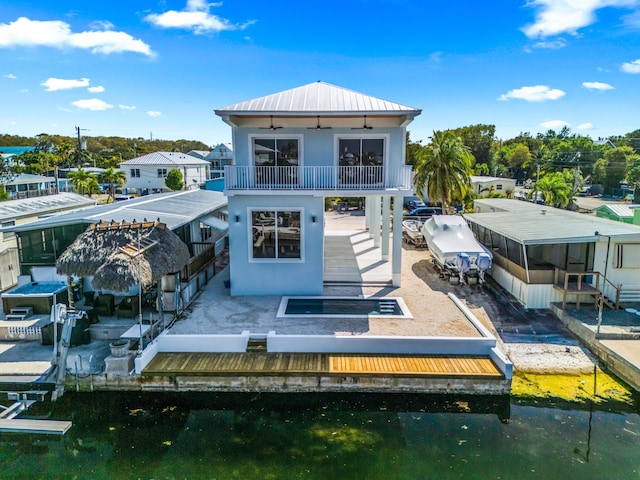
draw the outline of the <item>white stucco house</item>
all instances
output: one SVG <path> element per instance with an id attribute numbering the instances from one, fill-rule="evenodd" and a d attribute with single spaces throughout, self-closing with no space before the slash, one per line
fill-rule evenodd
<path id="1" fill-rule="evenodd" d="M 323 218 L 325 197 L 366 197 L 366 220 L 375 244 L 381 248 L 382 260 L 391 260 L 393 285 L 399 286 L 401 275 L 402 229 L 402 197 L 411 193 L 412 167 L 405 165 L 405 128 L 422 110 L 413 108 L 322 82 L 316 82 L 278 93 L 226 106 L 215 111 L 232 129 L 234 164 L 225 167 L 225 194 L 228 198 L 230 257 L 230 283 L 232 295 L 321 295 L 323 291 L 324 259 L 324 229 Z M 390 232 L 392 198 L 393 202 L 393 233 Z"/>
<path id="2" fill-rule="evenodd" d="M 470 176 L 471 188 L 475 194 L 481 197 L 489 195 L 491 193 L 498 193 L 508 195 L 508 192 L 514 192 L 517 180 L 513 179 L 489 176 Z"/>
<path id="3" fill-rule="evenodd" d="M 127 182 L 123 188 L 137 190 L 139 194 L 157 193 L 170 191 L 164 183 L 169 170 L 178 169 L 183 174 L 184 190 L 198 189 L 209 177 L 209 162 L 181 152 L 155 152 L 120 163 L 120 168 L 127 174 Z"/>

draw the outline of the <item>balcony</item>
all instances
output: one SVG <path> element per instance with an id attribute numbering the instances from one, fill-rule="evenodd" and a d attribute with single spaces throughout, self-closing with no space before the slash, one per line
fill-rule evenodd
<path id="1" fill-rule="evenodd" d="M 281 167 L 265 166 L 225 166 L 225 190 L 230 191 L 244 191 L 251 190 L 280 192 L 285 191 L 370 191 L 368 192 L 395 190 L 411 191 L 412 167 L 404 165 L 402 167 L 392 169 L 379 166 L 285 166 Z"/>

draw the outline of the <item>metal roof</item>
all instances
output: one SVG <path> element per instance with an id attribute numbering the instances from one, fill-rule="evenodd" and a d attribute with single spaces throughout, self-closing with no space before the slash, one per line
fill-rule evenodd
<path id="1" fill-rule="evenodd" d="M 69 209 L 89 207 L 96 204 L 96 200 L 80 195 L 73 193 L 60 193 L 52 195 L 12 200 L 0 202 L 0 221 L 33 216 L 50 214 L 50 213 Z"/>
<path id="2" fill-rule="evenodd" d="M 416 116 L 420 114 L 421 110 L 367 95 L 319 81 L 266 96 L 237 103 L 215 110 L 216 115 L 260 114 L 316 114 L 325 113 L 339 114 L 348 113 L 388 115 L 401 115 Z"/>
<path id="3" fill-rule="evenodd" d="M 619 217 L 633 217 L 634 213 L 629 204 L 606 204 L 601 206 L 594 209 L 594 211 L 599 211 L 606 210 L 615 215 Z"/>
<path id="4" fill-rule="evenodd" d="M 478 205 L 482 205 L 494 210 L 495 211 L 538 211 L 542 208 L 548 209 L 551 207 L 546 207 L 527 201 L 514 199 L 494 198 L 478 198 L 474 200 L 474 206 Z"/>
<path id="5" fill-rule="evenodd" d="M 55 183 L 56 178 L 52 177 L 48 177 L 40 175 L 28 174 L 19 174 L 6 178 L 2 183 L 6 185 L 30 184 L 43 183 Z M 66 179 L 58 179 L 61 181 L 66 181 Z"/>
<path id="6" fill-rule="evenodd" d="M 541 205 L 513 200 L 509 201 L 531 205 L 529 208 L 509 211 L 507 204 L 499 211 L 487 213 L 465 214 L 464 218 L 471 222 L 489 229 L 515 241 L 527 245 L 563 243 L 578 243 L 598 241 L 601 236 L 613 237 L 628 236 L 640 241 L 640 226 L 625 223 Z"/>
<path id="7" fill-rule="evenodd" d="M 136 165 L 170 166 L 207 166 L 211 163 L 184 153 L 178 152 L 155 152 L 145 155 L 120 163 L 121 168 Z"/>
<path id="8" fill-rule="evenodd" d="M 227 198 L 220 192 L 201 190 L 186 191 L 165 193 L 139 197 L 122 202 L 118 202 L 55 215 L 51 217 L 26 224 L 2 229 L 6 232 L 28 231 L 82 223 L 88 224 L 100 221 L 116 221 L 151 220 L 159 219 L 171 229 L 177 228 L 227 205 Z"/>

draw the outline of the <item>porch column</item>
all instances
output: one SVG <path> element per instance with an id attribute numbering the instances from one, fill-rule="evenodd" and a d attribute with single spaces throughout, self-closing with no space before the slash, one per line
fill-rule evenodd
<path id="1" fill-rule="evenodd" d="M 369 233 L 369 238 L 372 238 L 373 234 L 371 229 L 373 210 L 374 212 L 372 201 L 372 197 L 366 195 L 365 200 L 365 227 Z"/>
<path id="2" fill-rule="evenodd" d="M 402 224 L 403 202 L 403 196 L 394 196 L 393 215 L 393 232 L 392 255 L 392 285 L 395 287 L 400 287 L 401 285 L 402 248 Z"/>
<path id="3" fill-rule="evenodd" d="M 373 235 L 374 247 L 380 247 L 380 241 L 381 237 L 380 233 L 381 213 L 381 196 L 374 196 L 372 200 L 374 212 L 371 218 L 372 222 L 371 227 L 373 231 Z"/>
<path id="4" fill-rule="evenodd" d="M 389 245 L 390 223 L 390 197 L 386 195 L 382 197 L 382 226 L 381 249 L 381 259 L 388 262 L 389 256 Z"/>

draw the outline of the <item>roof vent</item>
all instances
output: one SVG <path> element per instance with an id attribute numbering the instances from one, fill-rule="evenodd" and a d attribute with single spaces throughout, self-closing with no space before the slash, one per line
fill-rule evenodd
<path id="1" fill-rule="evenodd" d="M 547 211 L 546 209 L 541 209 L 541 213 L 542 215 L 546 215 Z"/>

